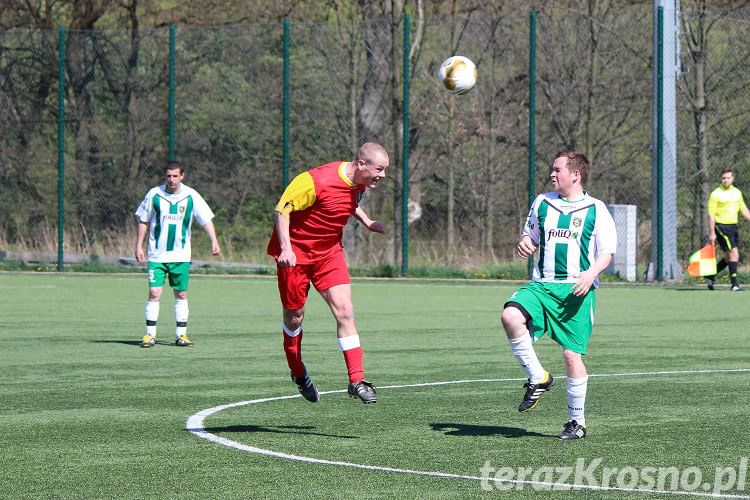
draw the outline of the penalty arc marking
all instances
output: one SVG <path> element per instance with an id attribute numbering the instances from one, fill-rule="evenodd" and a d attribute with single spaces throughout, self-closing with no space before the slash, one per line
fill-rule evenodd
<path id="1" fill-rule="evenodd" d="M 228 409 L 253 404 L 257 404 L 302 397 L 298 394 L 257 399 L 226 404 L 205 409 L 189 417 L 186 423 L 186 430 L 199 437 L 215 443 L 242 451 L 296 461 L 377 471 L 398 473 L 454 479 L 510 483 L 542 487 L 564 488 L 566 486 L 557 483 L 538 481 L 488 478 L 479 476 L 371 465 L 323 459 L 284 453 L 252 446 L 221 437 L 206 431 L 204 425 L 204 419 L 215 413 Z M 570 484 L 570 488 L 589 490 L 612 491 L 681 495 L 716 498 L 750 499 L 750 496 L 707 493 L 690 491 L 650 490 L 634 488 L 623 488 L 592 485 Z M 716 369 L 711 370 L 660 371 L 654 372 L 638 372 L 588 375 L 592 377 L 657 376 L 661 375 L 723 373 L 750 373 L 750 369 Z M 435 382 L 385 386 L 378 387 L 378 389 L 392 389 L 474 383 L 526 381 L 526 378 L 505 378 L 501 379 L 481 379 Z M 333 391 L 321 391 L 320 395 L 346 392 L 346 390 L 335 390 Z"/>

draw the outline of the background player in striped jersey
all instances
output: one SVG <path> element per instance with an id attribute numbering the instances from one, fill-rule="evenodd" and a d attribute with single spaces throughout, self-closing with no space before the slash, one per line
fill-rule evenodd
<path id="1" fill-rule="evenodd" d="M 740 291 L 737 276 L 737 271 L 739 256 L 738 213 L 742 214 L 745 218 L 750 220 L 750 213 L 744 201 L 741 191 L 733 185 L 734 177 L 731 167 L 721 169 L 721 185 L 711 192 L 708 202 L 709 239 L 712 244 L 717 242 L 726 255 L 717 264 L 717 274 L 728 266 L 731 282 L 731 291 Z M 707 287 L 712 291 L 715 275 L 706 277 Z"/>
<path id="2" fill-rule="evenodd" d="M 175 292 L 174 314 L 176 323 L 176 346 L 194 347 L 186 333 L 188 314 L 187 292 L 191 257 L 191 229 L 193 218 L 202 225 L 209 237 L 214 255 L 219 255 L 221 251 L 212 220 L 214 214 L 198 192 L 182 183 L 185 175 L 182 165 L 172 160 L 164 166 L 165 183 L 150 189 L 134 214 L 138 222 L 135 258 L 140 264 L 146 260 L 143 249 L 144 238 L 148 232 L 148 266 L 149 296 L 145 307 L 146 331 L 140 344 L 143 348 L 155 345 L 156 324 L 159 314 L 160 300 L 166 276 Z"/>
<path id="3" fill-rule="evenodd" d="M 528 382 L 523 386 L 527 389 L 519 408 L 520 413 L 531 410 L 537 403 L 540 396 L 552 387 L 554 379 L 539 362 L 532 343 L 546 333 L 561 346 L 567 377 L 568 420 L 559 439 L 576 439 L 586 437 L 584 409 L 588 377 L 582 357 L 585 353 L 594 322 L 595 299 L 594 290 L 598 285 L 598 276 L 609 265 L 616 250 L 616 232 L 613 219 L 604 203 L 592 197 L 584 190 L 590 170 L 589 162 L 583 154 L 576 152 L 561 152 L 556 155 L 550 174 L 554 191 L 538 195 L 532 205 L 516 253 L 522 258 L 528 258 L 539 249 L 533 272 L 532 281 L 515 292 L 505 304 L 501 318 L 513 353 L 528 376 Z"/>
<path id="4" fill-rule="evenodd" d="M 355 324 L 348 267 L 343 252 L 342 231 L 350 216 L 354 215 L 370 231 L 384 233 L 382 222 L 373 221 L 358 204 L 359 198 L 367 188 L 374 188 L 384 176 L 389 163 L 388 154 L 380 144 L 366 142 L 358 150 L 351 162 L 339 161 L 326 164 L 300 174 L 288 185 L 276 207 L 273 233 L 268 246 L 268 252 L 277 262 L 278 283 L 283 310 L 283 344 L 292 379 L 297 385 L 300 392 L 308 401 L 317 402 L 320 398 L 318 392 L 308 375 L 301 356 L 302 326 L 310 283 L 316 288 L 330 308 L 336 320 L 338 343 L 343 353 L 349 376 L 348 395 L 359 398 L 365 403 L 376 403 L 376 394 L 373 385 L 364 379 L 363 354 Z"/>

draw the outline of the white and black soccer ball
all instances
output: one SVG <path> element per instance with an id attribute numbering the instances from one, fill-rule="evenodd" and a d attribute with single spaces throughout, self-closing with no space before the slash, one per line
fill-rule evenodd
<path id="1" fill-rule="evenodd" d="M 477 69 L 474 63 L 468 57 L 456 55 L 448 58 L 442 62 L 438 72 L 438 78 L 444 89 L 453 94 L 459 95 L 463 95 L 467 93 L 473 88 L 476 83 L 478 75 Z"/>

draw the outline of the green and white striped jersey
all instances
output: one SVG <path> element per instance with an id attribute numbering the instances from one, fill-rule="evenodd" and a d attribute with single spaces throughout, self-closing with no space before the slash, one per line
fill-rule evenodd
<path id="1" fill-rule="evenodd" d="M 539 248 L 533 272 L 532 281 L 559 282 L 567 282 L 574 283 L 580 272 L 588 270 L 599 255 L 609 253 L 614 255 L 617 245 L 616 230 L 613 218 L 603 202 L 584 193 L 583 199 L 571 202 L 561 198 L 557 192 L 549 192 L 538 195 L 530 210 L 522 236 L 528 235 Z M 592 286 L 597 287 L 599 282 L 598 277 Z"/>
<path id="2" fill-rule="evenodd" d="M 197 191 L 181 183 L 180 192 L 172 194 L 166 191 L 166 183 L 150 189 L 141 203 L 135 213 L 138 220 L 149 225 L 148 252 L 148 261 L 164 263 L 185 262 L 191 262 L 191 226 L 194 218 L 202 227 L 215 216 L 205 201 Z"/>

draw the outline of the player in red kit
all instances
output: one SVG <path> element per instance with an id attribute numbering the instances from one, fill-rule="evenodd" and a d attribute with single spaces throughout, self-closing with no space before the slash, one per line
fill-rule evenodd
<path id="1" fill-rule="evenodd" d="M 359 148 L 351 162 L 333 162 L 301 173 L 288 185 L 275 209 L 275 226 L 267 250 L 277 263 L 278 284 L 283 310 L 283 344 L 292 379 L 297 385 L 300 392 L 308 401 L 317 402 L 320 395 L 309 377 L 301 357 L 302 326 L 307 298 L 311 283 L 329 306 L 336 320 L 338 342 L 344 356 L 349 376 L 348 395 L 358 397 L 365 403 L 376 403 L 376 391 L 372 384 L 364 380 L 363 355 L 358 333 L 355 325 L 349 271 L 343 252 L 342 231 L 350 216 L 354 215 L 368 230 L 384 233 L 383 223 L 372 220 L 358 204 L 359 196 L 368 188 L 374 188 L 384 176 L 389 163 L 388 154 L 379 143 L 366 143 Z"/>

